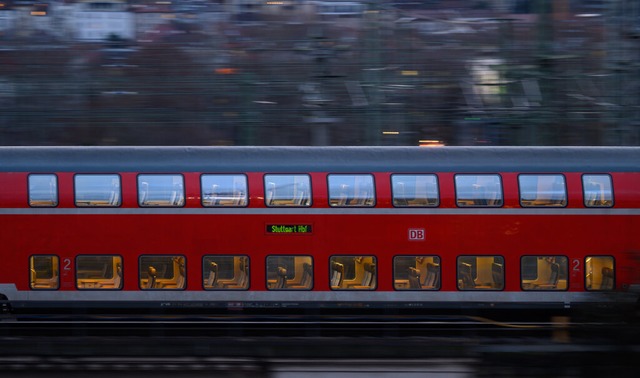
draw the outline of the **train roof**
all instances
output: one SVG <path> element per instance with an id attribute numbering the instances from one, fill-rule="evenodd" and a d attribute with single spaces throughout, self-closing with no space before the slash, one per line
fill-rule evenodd
<path id="1" fill-rule="evenodd" d="M 568 172 L 640 172 L 640 148 L 636 147 L 445 147 L 435 148 L 413 147 L 0 147 L 0 172 L 74 172 L 85 173 L 118 172 L 334 172 L 354 173 L 358 172 Z"/>

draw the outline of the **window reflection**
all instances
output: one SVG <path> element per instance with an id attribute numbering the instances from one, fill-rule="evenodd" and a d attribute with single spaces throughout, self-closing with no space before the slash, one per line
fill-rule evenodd
<path id="1" fill-rule="evenodd" d="M 231 206 L 247 206 L 248 200 L 247 179 L 245 175 L 239 174 L 232 175 L 214 174 L 201 175 L 202 204 L 206 207 Z"/>
<path id="2" fill-rule="evenodd" d="M 29 194 L 29 205 L 36 207 L 40 206 L 44 207 L 49 206 L 53 207 L 58 205 L 58 193 L 57 176 L 53 174 L 32 174 L 28 176 Z"/>
<path id="3" fill-rule="evenodd" d="M 138 197 L 139 205 L 145 207 L 161 206 L 166 207 L 176 207 L 183 206 L 185 198 L 184 185 L 184 180 L 182 175 L 176 174 L 142 174 L 138 176 Z"/>
<path id="4" fill-rule="evenodd" d="M 437 175 L 403 175 L 395 174 L 391 176 L 393 195 L 393 205 L 397 207 L 415 207 L 438 206 L 439 201 Z"/>
<path id="5" fill-rule="evenodd" d="M 499 175 L 476 175 L 460 174 L 455 176 L 457 205 L 461 207 L 474 206 L 486 206 L 493 207 L 502 206 L 503 202 L 503 198 L 501 181 Z"/>
<path id="6" fill-rule="evenodd" d="M 328 176 L 329 192 L 329 202 L 330 206 L 341 207 L 359 206 L 366 207 L 373 207 L 375 203 L 374 181 L 372 175 L 358 175 L 332 174 Z"/>
<path id="7" fill-rule="evenodd" d="M 555 174 L 536 175 L 532 174 L 523 174 L 518 176 L 520 195 L 520 202 L 523 207 L 540 207 L 555 206 L 559 207 L 566 206 L 567 202 L 567 197 L 565 179 L 563 175 Z"/>

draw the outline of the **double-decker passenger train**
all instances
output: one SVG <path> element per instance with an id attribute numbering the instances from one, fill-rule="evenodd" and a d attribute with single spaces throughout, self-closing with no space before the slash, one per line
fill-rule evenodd
<path id="1" fill-rule="evenodd" d="M 539 148 L 283 147 L 0 147 L 0 296 L 16 311 L 47 308 L 139 308 L 190 309 L 331 308 L 372 309 L 550 308 L 563 309 L 590 306 L 613 308 L 637 303 L 640 276 L 637 259 L 640 248 L 640 148 Z"/>

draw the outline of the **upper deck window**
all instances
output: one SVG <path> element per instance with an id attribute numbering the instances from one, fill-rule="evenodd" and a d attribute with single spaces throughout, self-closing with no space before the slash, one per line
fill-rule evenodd
<path id="1" fill-rule="evenodd" d="M 138 176 L 138 201 L 140 206 L 147 207 L 154 207 L 158 206 L 169 207 L 176 207 L 183 206 L 185 201 L 184 182 L 183 176 L 179 174 L 142 174 Z"/>
<path id="2" fill-rule="evenodd" d="M 586 207 L 613 207 L 613 193 L 611 176 L 607 174 L 586 174 L 582 176 L 584 196 L 584 203 Z"/>
<path id="3" fill-rule="evenodd" d="M 311 186 L 310 177 L 304 174 L 296 175 L 274 174 L 268 174 L 264 176 L 265 188 L 265 204 L 270 207 L 289 206 L 293 206 L 306 207 L 311 205 Z"/>
<path id="4" fill-rule="evenodd" d="M 202 205 L 206 207 L 246 206 L 248 202 L 247 177 L 242 174 L 203 174 L 201 178 Z"/>
<path id="5" fill-rule="evenodd" d="M 562 207 L 567 205 L 567 195 L 566 184 L 564 176 L 560 174 L 522 174 L 518 176 L 520 192 L 520 202 L 522 207 Z"/>
<path id="6" fill-rule="evenodd" d="M 500 176 L 496 174 L 459 174 L 455 176 L 456 195 L 457 205 L 461 207 L 476 207 L 480 206 L 485 207 L 498 207 L 503 205 L 503 194 Z"/>
<path id="7" fill-rule="evenodd" d="M 29 205 L 35 207 L 53 207 L 58 205 L 58 193 L 57 176 L 54 174 L 32 174 L 28 176 L 29 196 Z"/>
<path id="8" fill-rule="evenodd" d="M 373 207 L 375 204 L 374 180 L 372 175 L 368 174 L 360 174 L 356 175 L 344 174 L 332 174 L 328 176 L 329 194 L 329 204 L 333 207 L 349 207 L 353 206 L 368 207 Z"/>
<path id="9" fill-rule="evenodd" d="M 439 205 L 439 197 L 437 176 L 432 174 L 409 175 L 403 174 L 395 174 L 391 176 L 393 196 L 393 205 L 397 207 L 434 207 Z"/>
<path id="10" fill-rule="evenodd" d="M 96 206 L 109 207 L 121 206 L 121 193 L 120 176 L 116 174 L 78 174 L 74 176 L 75 188 L 75 205 L 81 207 L 92 207 Z"/>

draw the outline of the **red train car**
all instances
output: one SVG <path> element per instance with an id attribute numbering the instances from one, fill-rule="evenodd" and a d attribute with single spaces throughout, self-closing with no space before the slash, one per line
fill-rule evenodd
<path id="1" fill-rule="evenodd" d="M 46 308 L 287 308 L 391 308 L 396 309 L 551 308 L 562 309 L 596 305 L 600 307 L 636 304 L 639 285 L 637 253 L 640 249 L 640 148 L 448 148 L 170 147 L 8 147 L 0 149 L 0 233 L 1 237 L 0 294 L 15 310 Z"/>

